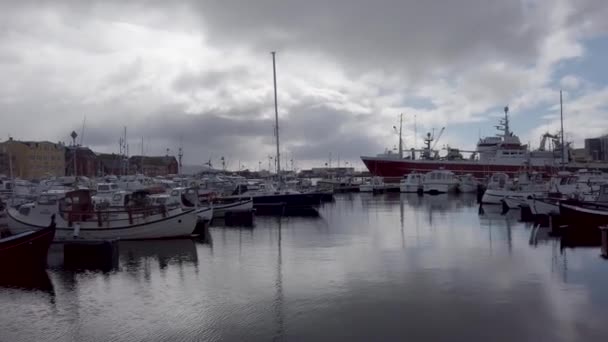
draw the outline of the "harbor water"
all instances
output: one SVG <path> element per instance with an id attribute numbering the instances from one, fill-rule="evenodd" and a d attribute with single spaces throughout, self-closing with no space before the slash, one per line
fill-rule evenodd
<path id="1" fill-rule="evenodd" d="M 608 338 L 608 262 L 600 257 L 600 248 L 591 244 L 566 243 L 543 232 L 532 233 L 531 225 L 518 222 L 518 212 L 501 213 L 501 208 L 485 208 L 481 214 L 474 196 L 423 196 L 400 194 L 337 194 L 335 202 L 320 207 L 320 217 L 257 217 L 254 228 L 211 228 L 212 244 L 185 239 L 176 240 L 120 242 L 120 255 L 117 266 L 110 269 L 67 269 L 63 264 L 58 246 L 52 245 L 49 258 L 50 268 L 27 279 L 4 277 L 0 282 L 0 341 L 269 341 L 273 340 L 358 341 L 382 340 L 471 341 L 590 341 Z"/>

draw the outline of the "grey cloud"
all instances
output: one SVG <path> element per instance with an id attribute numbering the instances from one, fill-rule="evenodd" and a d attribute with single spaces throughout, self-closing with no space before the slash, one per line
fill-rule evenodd
<path id="1" fill-rule="evenodd" d="M 264 51 L 276 48 L 281 50 L 305 52 L 309 50 L 317 50 L 326 52 L 339 61 L 347 61 L 366 68 L 400 69 L 415 72 L 420 68 L 431 70 L 460 65 L 475 65 L 479 59 L 515 60 L 521 63 L 529 63 L 537 55 L 539 43 L 547 33 L 548 28 L 543 22 L 543 9 L 528 7 L 517 1 L 499 1 L 469 0 L 456 2 L 387 0 L 370 2 L 366 0 L 310 1 L 289 0 L 285 1 L 259 0 L 245 8 L 243 1 L 227 0 L 218 1 L 210 0 L 199 2 L 199 10 L 213 41 L 220 44 L 248 44 Z"/>
<path id="2" fill-rule="evenodd" d="M 167 1 L 103 2 L 62 1 L 50 3 L 28 1 L 0 3 L 0 69 L 9 81 L 0 86 L 0 135 L 9 133 L 25 139 L 65 140 L 72 129 L 80 131 L 83 115 L 88 115 L 84 142 L 101 151 L 115 151 L 122 126 L 128 126 L 132 154 L 136 152 L 143 135 L 151 153 L 164 153 L 165 148 L 175 150 L 182 140 L 188 161 L 194 164 L 220 154 L 249 163 L 264 159 L 274 149 L 270 51 L 278 49 L 282 147 L 298 160 L 323 161 L 330 151 L 348 160 L 383 150 L 388 135 L 378 131 L 383 115 L 359 114 L 396 110 L 407 103 L 409 90 L 412 102 L 434 109 L 430 113 L 440 121 L 445 117 L 456 121 L 477 116 L 511 89 L 521 87 L 529 66 L 534 65 L 544 39 L 555 28 L 545 12 L 551 4 L 510 1 L 399 1 L 395 0 L 277 1 L 194 0 L 177 5 Z M 140 34 L 155 46 L 150 36 L 166 31 L 187 33 L 184 45 L 172 45 L 173 34 L 166 46 L 147 54 L 151 46 L 136 46 Z M 495 61 L 521 71 L 515 76 L 479 67 Z M 120 41 L 121 27 L 115 23 L 129 24 L 137 29 L 128 44 Z M 180 59 L 180 53 L 213 51 L 202 63 L 197 57 Z M 31 57 L 51 49 L 52 62 Z M 441 94 L 437 94 L 436 79 L 446 80 Z M 429 89 L 420 100 L 416 91 L 424 85 Z M 585 16 L 575 15 L 570 20 L 579 21 Z M 463 109 L 476 108 L 465 117 Z M 109 26 L 115 31 L 102 35 Z"/>

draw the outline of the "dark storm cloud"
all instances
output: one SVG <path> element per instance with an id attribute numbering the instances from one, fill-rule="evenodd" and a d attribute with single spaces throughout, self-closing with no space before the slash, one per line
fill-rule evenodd
<path id="1" fill-rule="evenodd" d="M 385 68 L 415 71 L 419 68 L 449 67 L 462 64 L 470 65 L 482 58 L 495 58 L 505 60 L 515 60 L 526 63 L 536 56 L 540 42 L 549 28 L 543 24 L 545 13 L 538 13 L 532 6 L 526 7 L 521 1 L 497 1 L 475 0 L 453 1 L 414 1 L 392 0 L 370 1 L 365 0 L 309 1 L 288 0 L 284 1 L 262 0 L 248 3 L 232 0 L 210 0 L 197 2 L 200 13 L 213 41 L 222 44 L 248 44 L 264 51 L 276 48 L 287 51 L 306 51 L 313 50 L 326 52 L 341 62 L 349 61 L 363 68 Z"/>

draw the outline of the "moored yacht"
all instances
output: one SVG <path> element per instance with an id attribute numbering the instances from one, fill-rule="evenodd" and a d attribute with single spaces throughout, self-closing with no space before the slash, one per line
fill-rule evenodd
<path id="1" fill-rule="evenodd" d="M 457 187 L 458 192 L 463 193 L 473 193 L 477 191 L 479 183 L 471 174 L 464 174 L 466 175 L 459 176 L 458 179 L 458 189 Z"/>
<path id="2" fill-rule="evenodd" d="M 437 193 L 446 193 L 455 192 L 457 188 L 458 183 L 458 179 L 455 177 L 454 173 L 448 170 L 438 169 L 440 170 L 434 170 L 425 174 L 423 182 L 423 191 L 430 194 Z"/>
<path id="3" fill-rule="evenodd" d="M 415 172 L 411 172 L 406 176 L 403 177 L 400 182 L 400 192 L 405 193 L 418 193 L 423 191 L 423 183 L 424 175 Z"/>

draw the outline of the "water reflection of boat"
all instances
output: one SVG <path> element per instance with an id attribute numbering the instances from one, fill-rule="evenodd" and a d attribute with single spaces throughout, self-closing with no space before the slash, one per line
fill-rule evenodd
<path id="1" fill-rule="evenodd" d="M 198 261 L 195 243 L 190 239 L 172 239 L 170 240 L 131 241 L 121 241 L 119 246 L 120 250 L 120 260 L 124 263 L 130 266 L 138 265 L 147 259 L 157 259 L 162 269 L 171 263 L 175 263 L 179 264 L 186 263 L 191 263 L 196 265 Z"/>
<path id="2" fill-rule="evenodd" d="M 49 293 L 52 297 L 55 294 L 53 285 L 46 271 L 46 270 L 38 268 L 33 270 L 27 270 L 26 272 L 22 272 L 0 273 L 0 287 L 30 290 L 36 290 Z"/>
<path id="3" fill-rule="evenodd" d="M 420 196 L 416 194 L 404 193 L 400 197 L 413 208 L 421 208 L 426 207 L 430 210 L 442 212 L 465 208 L 470 208 L 476 206 L 476 196 L 469 194 L 442 194 L 431 196 Z"/>
<path id="4" fill-rule="evenodd" d="M 516 211 L 509 211 L 505 213 L 502 208 L 503 207 L 493 205 L 483 206 L 483 205 L 479 207 L 479 219 L 482 224 L 487 224 L 493 222 L 506 221 L 508 225 L 509 225 L 515 222 L 518 222 L 520 214 Z"/>

